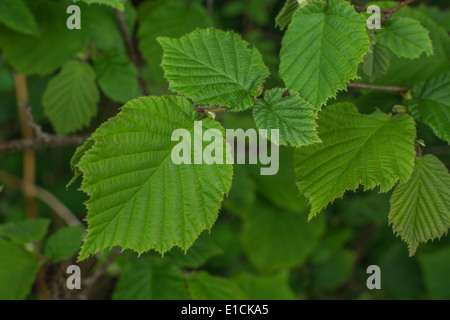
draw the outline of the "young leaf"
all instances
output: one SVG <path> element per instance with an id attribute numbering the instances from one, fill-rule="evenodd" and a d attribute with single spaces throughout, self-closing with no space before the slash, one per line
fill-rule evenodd
<path id="1" fill-rule="evenodd" d="M 185 278 L 179 268 L 160 259 L 155 259 L 149 260 L 141 257 L 138 261 L 127 266 L 124 270 L 117 284 L 113 294 L 113 299 L 118 300 L 187 300 L 188 296 Z"/>
<path id="2" fill-rule="evenodd" d="M 90 5 L 91 4 L 102 4 L 110 6 L 121 11 L 125 10 L 124 9 L 123 0 L 72 0 L 75 2 L 79 2 L 81 1 L 86 3 Z"/>
<path id="3" fill-rule="evenodd" d="M 82 240 L 84 229 L 82 226 L 73 226 L 71 227 L 67 227 L 57 231 L 49 237 L 46 243 L 44 248 L 45 256 L 53 262 L 57 262 L 73 257 L 79 250 L 82 244 Z"/>
<path id="4" fill-rule="evenodd" d="M 82 173 L 78 167 L 78 164 L 86 152 L 94 145 L 94 141 L 92 139 L 88 138 L 82 145 L 77 148 L 70 162 L 71 168 L 74 173 L 73 177 L 66 186 L 66 188 L 67 188 L 73 184 L 82 174 Z"/>
<path id="5" fill-rule="evenodd" d="M 0 236 L 9 240 L 14 243 L 19 244 L 24 244 L 32 242 L 36 242 L 42 240 L 46 235 L 50 220 L 41 218 L 37 219 L 30 219 L 22 221 L 16 222 L 10 222 L 0 225 Z"/>
<path id="6" fill-rule="evenodd" d="M 217 217 L 217 213 L 224 195 L 231 188 L 232 172 L 232 164 L 174 164 L 171 158 L 172 148 L 181 142 L 170 140 L 175 129 L 186 129 L 190 136 L 194 136 L 194 122 L 198 115 L 188 100 L 178 96 L 166 96 L 164 97 L 145 97 L 128 102 L 117 116 L 101 126 L 91 137 L 96 143 L 85 153 L 78 166 L 84 177 L 82 188 L 90 197 L 87 206 L 88 233 L 79 258 L 84 259 L 90 255 L 108 247 L 119 246 L 132 249 L 140 254 L 154 248 L 162 254 L 177 245 L 184 250 L 188 249 L 203 230 L 211 228 Z M 202 121 L 203 130 L 210 129 L 223 130 L 219 123 L 208 118 Z M 223 138 L 223 162 L 231 160 L 230 148 Z M 203 142 L 203 148 L 210 143 Z M 192 156 L 195 148 L 191 148 Z"/>
<path id="7" fill-rule="evenodd" d="M 25 250 L 22 246 L 0 239 L 0 300 L 14 300 L 25 299 L 28 293 L 29 293 L 34 282 L 35 276 L 39 269 L 39 265 L 38 261 L 34 259 L 33 255 Z"/>
<path id="8" fill-rule="evenodd" d="M 378 110 L 370 115 L 359 114 L 354 105 L 347 103 L 331 105 L 326 110 L 319 114 L 319 135 L 323 143 L 304 147 L 296 151 L 294 163 L 297 184 L 301 193 L 308 198 L 312 207 L 309 218 L 312 218 L 331 202 L 335 199 L 342 196 L 348 190 L 356 190 L 361 183 L 366 191 L 380 185 L 380 192 L 388 192 L 399 180 L 401 184 L 409 180 L 414 164 L 414 140 L 416 136 L 414 121 L 410 116 L 404 115 L 394 118 Z"/>
<path id="9" fill-rule="evenodd" d="M 95 81 L 95 74 L 92 68 L 88 64 L 75 61 L 71 61 L 62 68 L 60 73 L 52 78 L 48 84 L 43 96 L 43 104 L 45 113 L 51 121 L 55 130 L 59 134 L 65 134 L 73 132 L 88 125 L 97 112 L 97 104 L 99 100 L 99 93 Z"/>
<path id="10" fill-rule="evenodd" d="M 320 141 L 317 135 L 316 128 L 314 107 L 306 101 L 301 98 L 298 93 L 292 90 L 288 91 L 284 89 L 277 88 L 266 92 L 264 99 L 257 102 L 253 110 L 254 118 L 258 129 L 267 129 L 267 138 L 271 139 L 271 129 L 275 129 L 279 130 L 279 145 L 301 146 L 315 143 Z"/>
<path id="11" fill-rule="evenodd" d="M 390 64 L 390 54 L 388 50 L 382 46 L 377 44 L 373 44 L 370 51 L 366 54 L 362 68 L 363 71 L 370 79 L 372 81 L 378 76 L 382 74 L 386 73 L 389 68 Z"/>
<path id="12" fill-rule="evenodd" d="M 94 60 L 94 68 L 97 75 L 99 85 L 103 92 L 110 98 L 115 101 L 124 103 L 139 96 L 139 88 L 137 78 L 137 70 L 126 54 L 111 51 L 104 55 L 99 55 Z"/>
<path id="13" fill-rule="evenodd" d="M 140 49 L 152 72 L 157 82 L 166 85 L 166 81 L 163 78 L 163 71 L 160 65 L 163 55 L 162 47 L 157 43 L 157 38 L 162 36 L 166 37 L 177 38 L 198 28 L 205 28 L 211 25 L 206 11 L 204 6 L 199 3 L 191 1 L 167 0 L 160 0 L 156 1 L 146 1 L 139 6 L 138 15 L 139 24 L 138 35 Z"/>
<path id="14" fill-rule="evenodd" d="M 296 11 L 283 39 L 281 51 L 280 75 L 288 88 L 298 91 L 300 95 L 318 109 L 331 97 L 338 91 L 346 88 L 346 82 L 356 77 L 358 64 L 363 61 L 365 54 L 369 51 L 370 45 L 366 29 L 366 20 L 363 15 L 356 13 L 353 7 L 346 0 L 331 0 L 327 3 L 323 2 L 313 2 Z"/>
<path id="15" fill-rule="evenodd" d="M 440 75 L 419 83 L 413 88 L 413 95 L 414 99 L 409 103 L 408 109 L 414 117 L 430 126 L 438 137 L 450 143 L 450 73 L 445 73 Z"/>
<path id="16" fill-rule="evenodd" d="M 257 49 L 252 47 L 237 34 L 214 29 L 204 29 L 195 31 L 179 39 L 157 38 L 164 50 L 164 55 L 162 65 L 170 85 L 170 89 L 194 100 L 196 104 L 216 105 L 229 107 L 233 111 L 241 111 L 254 105 L 254 97 L 259 91 L 262 84 L 269 74 L 268 68 L 264 65 L 261 55 Z"/>
<path id="17" fill-rule="evenodd" d="M 422 158 L 417 158 L 415 166 L 410 180 L 404 184 L 396 187 L 391 199 L 391 209 L 389 215 L 389 220 L 392 225 L 395 232 L 408 244 L 410 256 L 414 255 L 419 244 L 438 238 L 445 234 L 450 226 L 450 176 L 445 166 L 434 155 L 426 155 Z"/>
<path id="18" fill-rule="evenodd" d="M 29 35 L 36 36 L 40 35 L 39 29 L 33 16 L 33 15 L 23 0 L 4 0 L 0 2 L 0 23 L 2 23 L 15 31 Z"/>
<path id="19" fill-rule="evenodd" d="M 319 239 L 324 231 L 324 220 L 322 219 L 308 223 L 306 214 L 303 212 L 294 213 L 270 205 L 260 201 L 256 206 L 249 218 L 244 223 L 242 238 L 244 248 L 252 264 L 260 270 L 266 272 L 271 272 L 277 270 L 286 269 L 301 265 L 317 246 Z"/>
<path id="20" fill-rule="evenodd" d="M 388 48 L 399 57 L 414 58 L 418 58 L 424 51 L 428 56 L 433 54 L 433 48 L 428 34 L 428 30 L 423 27 L 417 20 L 402 17 L 400 18 L 393 18 L 385 21 L 383 26 L 376 34 L 377 41 L 382 45 Z"/>
<path id="21" fill-rule="evenodd" d="M 294 13 L 299 7 L 299 3 L 298 0 L 286 0 L 284 5 L 278 14 L 275 19 L 275 25 L 281 29 L 285 29 L 291 21 Z"/>
<path id="22" fill-rule="evenodd" d="M 309 3 L 315 1 L 319 1 L 317 0 L 286 0 L 285 4 L 284 5 L 278 14 L 275 19 L 275 25 L 279 27 L 281 29 L 285 29 L 291 21 L 294 13 L 299 7 L 301 8 L 308 4 Z"/>
<path id="23" fill-rule="evenodd" d="M 248 298 L 245 295 L 239 288 L 235 283 L 228 279 L 214 276 L 204 271 L 200 271 L 199 273 L 192 275 L 188 278 L 188 285 L 189 291 L 191 295 L 194 300 L 244 300 Z"/>
<path id="24" fill-rule="evenodd" d="M 11 31 L 0 25 L 0 46 L 4 58 L 13 66 L 16 71 L 29 75 L 33 74 L 44 75 L 51 74 L 70 59 L 73 55 L 82 49 L 85 44 L 87 39 L 85 36 L 84 29 L 78 30 L 70 30 L 66 28 L 66 7 L 61 3 L 43 0 L 35 0 L 27 2 L 34 16 L 38 19 L 37 22 L 41 35 L 40 37 L 29 36 Z"/>

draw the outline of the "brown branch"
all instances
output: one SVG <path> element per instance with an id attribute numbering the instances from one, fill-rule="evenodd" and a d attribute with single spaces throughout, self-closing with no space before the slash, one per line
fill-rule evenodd
<path id="1" fill-rule="evenodd" d="M 48 191 L 38 186 L 33 186 L 33 192 L 32 196 L 39 199 L 50 207 L 67 225 L 72 226 L 81 226 L 82 224 L 74 214 L 56 197 Z M 0 171 L 0 180 L 6 185 L 17 190 L 24 192 L 24 182 L 20 179 L 6 172 Z"/>
<path id="2" fill-rule="evenodd" d="M 214 0 L 207 0 L 207 11 L 208 15 L 210 18 L 213 17 Z"/>
<path id="3" fill-rule="evenodd" d="M 381 9 L 380 11 L 385 14 L 389 17 L 395 12 L 399 10 L 403 7 L 415 1 L 416 0 L 406 0 L 402 2 L 391 8 L 387 9 Z M 357 12 L 367 12 L 368 7 L 357 6 L 359 5 L 353 5 L 353 6 Z"/>
<path id="4" fill-rule="evenodd" d="M 129 56 L 137 71 L 138 82 L 144 95 L 148 95 L 149 94 L 144 80 L 140 71 L 138 60 L 138 56 L 130 34 L 130 32 L 124 16 L 124 12 L 120 11 L 121 10 L 116 10 L 116 15 L 118 20 L 122 35 L 126 44 Z M 124 6 L 125 6 L 127 0 L 123 0 Z"/>
<path id="5" fill-rule="evenodd" d="M 83 284 L 83 294 L 79 296 L 81 300 L 85 300 L 89 298 L 89 295 L 97 282 L 107 269 L 116 259 L 122 252 L 122 249 L 119 247 L 112 251 L 111 253 L 105 261 L 88 277 L 84 279 Z"/>
<path id="6" fill-rule="evenodd" d="M 412 89 L 408 88 L 392 86 L 377 85 L 358 83 L 347 83 L 346 86 L 350 88 L 370 89 L 372 90 L 387 91 L 398 92 L 403 93 L 408 91 Z"/>
<path id="7" fill-rule="evenodd" d="M 88 136 L 66 136 L 46 135 L 42 137 L 34 138 L 13 140 L 5 143 L 0 143 L 0 154 L 3 153 L 19 152 L 23 151 L 55 147 L 78 146 L 84 143 Z"/>
<path id="8" fill-rule="evenodd" d="M 226 107 L 220 106 L 205 106 L 203 107 L 195 107 L 194 109 L 198 111 L 200 113 L 205 111 L 216 112 L 225 111 L 230 110 Z"/>
<path id="9" fill-rule="evenodd" d="M 24 189 L 24 193 L 26 205 L 27 218 L 37 218 L 38 214 L 36 202 L 32 194 L 34 192 L 33 187 L 35 184 L 36 169 L 35 152 L 28 148 L 24 153 L 23 171 Z M 27 106 L 29 102 L 27 84 L 27 79 L 23 74 L 15 73 L 14 75 L 16 95 L 19 112 L 20 126 L 23 139 L 33 139 L 34 136 L 33 129 L 28 123 L 29 113 L 25 106 Z"/>

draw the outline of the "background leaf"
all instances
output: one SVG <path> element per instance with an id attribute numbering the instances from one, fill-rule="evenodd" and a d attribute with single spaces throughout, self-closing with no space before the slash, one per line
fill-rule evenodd
<path id="1" fill-rule="evenodd" d="M 450 73 L 445 73 L 440 75 L 419 83 L 413 88 L 413 95 L 414 99 L 410 101 L 408 106 L 409 110 L 414 117 L 430 126 L 438 137 L 450 143 L 450 92 L 448 89 L 450 85 Z"/>
<path id="2" fill-rule="evenodd" d="M 188 278 L 188 285 L 189 291 L 191 295 L 194 300 L 243 300 L 247 298 L 244 294 L 235 283 L 228 279 L 214 276 L 204 271 L 200 271 L 199 273 L 192 275 Z"/>
<path id="3" fill-rule="evenodd" d="M 37 19 L 37 23 L 41 36 L 37 37 L 17 33 L 0 26 L 0 48 L 5 59 L 13 66 L 15 70 L 28 75 L 34 74 L 43 75 L 51 74 L 68 61 L 76 53 L 82 50 L 86 43 L 87 39 L 84 29 L 78 30 L 69 30 L 66 26 L 66 11 L 67 7 L 62 4 L 52 1 L 34 0 L 27 2 L 33 14 Z"/>
<path id="4" fill-rule="evenodd" d="M 50 220 L 48 219 L 38 218 L 40 219 L 32 219 L 16 222 L 10 222 L 0 225 L 0 237 L 3 237 L 17 244 L 24 244 L 32 242 L 36 242 L 42 240 L 46 235 Z"/>
<path id="5" fill-rule="evenodd" d="M 50 119 L 54 127 L 55 131 L 59 134 L 65 134 L 73 132 L 88 125 L 97 112 L 97 104 L 100 98 L 99 94 L 95 81 L 95 74 L 90 65 L 76 61 L 71 61 L 62 68 L 60 73 L 52 78 L 49 83 L 43 97 L 43 102 L 45 113 Z"/>
<path id="6" fill-rule="evenodd" d="M 141 259 L 126 267 L 117 284 L 113 294 L 113 299 L 118 300 L 183 300 L 188 299 L 188 295 L 185 278 L 179 268 L 160 259 Z"/>
<path id="7" fill-rule="evenodd" d="M 26 34 L 35 36 L 39 36 L 40 33 L 33 15 L 23 0 L 3 0 L 0 4 L 0 22 L 7 26 L 15 31 Z"/>
<path id="8" fill-rule="evenodd" d="M 82 239 L 84 231 L 84 228 L 80 226 L 69 227 L 63 228 L 54 233 L 50 236 L 46 242 L 44 250 L 45 256 L 54 262 L 56 262 L 71 258 L 79 251 L 82 244 Z"/>
<path id="9" fill-rule="evenodd" d="M 5 300 L 10 300 L 25 299 L 28 293 L 29 293 L 34 282 L 35 275 L 39 268 L 39 263 L 34 258 L 31 253 L 27 252 L 23 247 L 4 240 L 0 239 L 0 299 Z"/>
<path id="10" fill-rule="evenodd" d="M 127 55 L 112 51 L 104 55 L 97 56 L 94 61 L 94 66 L 100 88 L 110 98 L 115 101 L 123 103 L 135 98 L 140 94 L 140 91 L 137 79 L 137 71 L 135 67 L 128 57 Z"/>

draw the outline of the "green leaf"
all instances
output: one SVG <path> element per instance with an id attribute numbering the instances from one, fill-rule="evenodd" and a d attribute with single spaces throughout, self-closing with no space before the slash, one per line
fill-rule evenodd
<path id="1" fill-rule="evenodd" d="M 389 214 L 389 220 L 392 225 L 395 232 L 408 244 L 410 256 L 414 255 L 419 244 L 438 238 L 446 234 L 450 224 L 450 176 L 445 166 L 434 155 L 426 155 L 422 158 L 417 158 L 415 166 L 410 180 L 404 184 L 396 187 L 391 199 L 391 210 Z"/>
<path id="2" fill-rule="evenodd" d="M 200 271 L 198 274 L 192 275 L 188 278 L 188 285 L 189 291 L 191 295 L 194 300 L 244 300 L 248 298 L 245 295 L 239 288 L 235 283 L 228 279 L 223 278 L 214 276 L 204 271 Z"/>
<path id="3" fill-rule="evenodd" d="M 86 3 L 90 5 L 91 4 L 102 4 L 110 6 L 121 11 L 125 10 L 124 9 L 123 0 L 71 0 L 75 2 L 79 2 L 81 1 Z"/>
<path id="4" fill-rule="evenodd" d="M 71 61 L 62 68 L 61 72 L 50 80 L 43 96 L 43 104 L 45 113 L 51 121 L 55 130 L 59 134 L 65 134 L 73 132 L 82 128 L 88 125 L 97 112 L 97 104 L 100 98 L 98 90 L 95 81 L 95 73 L 89 64 L 83 63 L 76 61 Z"/>
<path id="5" fill-rule="evenodd" d="M 255 275 L 244 273 L 239 274 L 235 281 L 247 297 L 251 300 L 294 300 L 295 296 L 289 285 L 289 276 L 288 272 L 284 271 L 273 275 Z"/>
<path id="6" fill-rule="evenodd" d="M 224 195 L 231 188 L 232 172 L 232 164 L 174 164 L 171 158 L 172 148 L 182 142 L 171 141 L 172 132 L 177 129 L 186 129 L 189 133 L 182 139 L 190 139 L 187 136 L 199 136 L 199 131 L 194 134 L 194 121 L 199 117 L 188 100 L 178 96 L 165 96 L 163 97 L 145 97 L 128 102 L 117 116 L 101 126 L 91 137 L 95 142 L 94 146 L 85 153 L 78 166 L 84 176 L 82 188 L 90 197 L 87 206 L 88 233 L 79 258 L 84 259 L 90 255 L 108 247 L 119 246 L 125 249 L 129 248 L 139 253 L 154 249 L 163 253 L 177 245 L 184 250 L 188 249 L 203 230 L 211 228 L 217 218 L 217 213 Z M 203 130 L 215 129 L 224 133 L 220 124 L 208 118 L 202 121 Z M 229 146 L 223 139 L 223 163 L 231 161 Z M 210 143 L 203 142 L 203 148 Z"/>
<path id="7" fill-rule="evenodd" d="M 33 15 L 23 0 L 4 0 L 0 2 L 0 23 L 2 23 L 15 31 L 29 35 L 38 36 L 40 35 L 40 33 Z"/>
<path id="8" fill-rule="evenodd" d="M 362 68 L 363 72 L 369 77 L 371 81 L 380 75 L 386 73 L 389 68 L 390 64 L 390 55 L 388 50 L 382 46 L 377 44 L 373 44 L 375 45 L 371 45 L 371 51 L 366 54 Z"/>
<path id="9" fill-rule="evenodd" d="M 449 89 L 450 85 L 450 73 L 445 73 L 440 75 L 419 83 L 413 88 L 413 95 L 414 99 L 409 104 L 409 110 L 414 117 L 430 126 L 438 137 L 450 143 L 450 93 Z"/>
<path id="10" fill-rule="evenodd" d="M 109 51 L 106 55 L 99 55 L 94 60 L 94 68 L 98 78 L 98 82 L 100 87 L 105 94 L 108 97 L 115 101 L 124 103 L 137 97 L 140 93 L 137 78 L 137 70 L 126 54 L 113 51 Z"/>
<path id="11" fill-rule="evenodd" d="M 4 240 L 0 239 L 0 300 L 14 300 L 25 299 L 28 293 L 29 293 L 34 282 L 35 276 L 39 268 L 39 263 L 34 258 L 31 253 L 27 252 L 23 247 Z"/>
<path id="12" fill-rule="evenodd" d="M 37 22 L 41 34 L 40 38 L 17 33 L 0 26 L 0 47 L 5 60 L 11 64 L 16 71 L 29 75 L 35 74 L 42 75 L 51 74 L 70 59 L 74 54 L 83 49 L 87 39 L 85 35 L 84 29 L 78 30 L 70 30 L 66 28 L 66 18 L 67 20 L 66 8 L 63 4 L 52 1 L 41 0 L 27 1 L 34 16 L 38 19 Z"/>
<path id="13" fill-rule="evenodd" d="M 216 105 L 229 107 L 233 111 L 241 111 L 254 105 L 254 99 L 265 79 L 269 74 L 268 68 L 264 65 L 261 55 L 257 49 L 252 47 L 237 34 L 214 29 L 204 29 L 195 31 L 179 39 L 157 38 L 164 50 L 164 55 L 162 65 L 170 85 L 170 89 L 194 100 L 196 104 Z"/>
<path id="14" fill-rule="evenodd" d="M 382 193 L 389 191 L 397 182 L 404 183 L 409 179 L 414 165 L 414 142 L 416 135 L 414 121 L 409 115 L 402 115 L 395 118 L 376 110 L 372 115 L 364 115 L 359 113 L 354 105 L 347 103 L 331 105 L 324 111 L 319 114 L 319 135 L 324 143 L 304 147 L 296 151 L 294 163 L 297 184 L 301 193 L 307 197 L 312 207 L 309 218 L 311 219 L 325 207 L 336 198 L 342 197 L 346 190 L 356 190 L 361 183 L 366 191 L 379 186 Z"/>
<path id="15" fill-rule="evenodd" d="M 338 90 L 346 89 L 346 82 L 356 77 L 358 64 L 363 61 L 364 56 L 371 49 L 366 29 L 366 20 L 363 15 L 356 13 L 353 7 L 344 0 L 330 0 L 328 4 L 324 2 L 313 2 L 296 11 L 283 39 L 281 51 L 280 75 L 288 88 L 298 91 L 300 95 L 318 109 L 331 97 L 335 95 Z"/>
<path id="16" fill-rule="evenodd" d="M 179 248 L 174 248 L 164 257 L 171 260 L 178 266 L 190 268 L 197 268 L 205 264 L 209 260 L 214 257 L 223 253 L 222 248 L 209 236 L 203 233 L 196 241 L 192 247 L 188 251 L 184 252 Z"/>
<path id="17" fill-rule="evenodd" d="M 32 242 L 36 242 L 42 240 L 46 234 L 51 220 L 40 218 L 38 219 L 30 219 L 22 221 L 16 222 L 10 222 L 0 225 L 0 237 L 3 237 L 17 244 L 24 244 Z"/>
<path id="18" fill-rule="evenodd" d="M 433 54 L 433 49 L 428 30 L 421 25 L 419 21 L 408 18 L 402 17 L 400 18 L 393 18 L 385 21 L 381 29 L 377 31 L 376 36 L 377 42 L 391 50 L 396 55 L 399 57 L 404 57 L 412 59 L 417 58 L 425 51 L 428 56 Z"/>
<path id="19" fill-rule="evenodd" d="M 79 250 L 82 244 L 82 239 L 84 231 L 84 228 L 80 226 L 73 226 L 71 227 L 67 227 L 59 230 L 50 236 L 46 242 L 44 250 L 45 256 L 55 263 L 73 257 Z"/>
<path id="20" fill-rule="evenodd" d="M 179 37 L 198 28 L 205 28 L 211 25 L 206 12 L 205 7 L 197 2 L 190 1 L 168 0 L 161 0 L 157 1 L 148 1 L 143 3 L 138 10 L 138 20 L 139 24 L 138 35 L 140 49 L 154 76 L 156 82 L 166 84 L 163 78 L 163 71 L 160 65 L 163 55 L 162 47 L 157 43 L 157 38 L 162 36 L 174 38 Z"/>
<path id="21" fill-rule="evenodd" d="M 150 260 L 141 258 L 138 261 L 127 266 L 124 270 L 117 284 L 113 294 L 113 299 L 118 300 L 188 300 L 188 295 L 185 279 L 180 269 L 175 266 L 160 259 L 154 259 Z"/>
<path id="22" fill-rule="evenodd" d="M 307 217 L 303 212 L 295 213 L 284 210 L 259 201 L 249 218 L 244 223 L 242 238 L 244 248 L 252 264 L 265 273 L 277 270 L 290 268 L 301 265 L 314 250 L 324 230 L 324 221 L 321 219 L 307 223 Z"/>
<path id="23" fill-rule="evenodd" d="M 316 128 L 314 107 L 299 96 L 297 92 L 291 90 L 289 91 L 279 88 L 266 92 L 264 99 L 257 102 L 253 110 L 253 113 L 258 129 L 267 129 L 267 138 L 272 139 L 271 129 L 275 129 L 279 130 L 279 145 L 301 146 L 321 142 L 317 135 Z"/>
<path id="24" fill-rule="evenodd" d="M 450 300 L 450 277 L 448 277 L 448 272 L 450 269 L 450 247 L 445 247 L 439 250 L 418 256 L 422 268 L 427 289 L 432 299 L 446 300 Z"/>

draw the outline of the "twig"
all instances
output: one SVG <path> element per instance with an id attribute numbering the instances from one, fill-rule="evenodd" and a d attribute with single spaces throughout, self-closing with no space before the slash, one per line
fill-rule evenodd
<path id="1" fill-rule="evenodd" d="M 72 226 L 82 226 L 82 224 L 74 214 L 56 197 L 48 191 L 38 186 L 33 186 L 33 192 L 32 196 L 38 198 L 49 206 L 67 225 Z M 2 181 L 8 186 L 18 190 L 24 191 L 24 182 L 18 178 L 4 171 L 0 171 L 0 181 Z"/>
<path id="2" fill-rule="evenodd" d="M 66 136 L 46 135 L 41 137 L 35 138 L 13 140 L 8 142 L 0 143 L 0 153 L 4 153 L 19 152 L 29 150 L 39 149 L 52 147 L 56 147 L 77 146 L 82 144 L 89 136 Z"/>
<path id="3" fill-rule="evenodd" d="M 138 60 L 138 56 L 133 43 L 128 26 L 125 19 L 123 11 L 116 10 L 116 15 L 120 26 L 121 32 L 126 44 L 128 53 L 137 71 L 137 75 L 139 84 L 144 95 L 148 95 L 149 94 L 144 80 L 143 79 L 140 70 Z M 126 4 L 126 0 L 123 0 L 124 5 Z"/>
<path id="4" fill-rule="evenodd" d="M 32 195 L 35 182 L 36 169 L 35 154 L 34 150 L 27 149 L 24 153 L 23 174 L 24 178 L 24 193 L 26 205 L 27 218 L 36 218 L 38 214 L 36 202 Z M 32 127 L 29 124 L 27 118 L 29 117 L 25 105 L 28 105 L 29 100 L 28 95 L 27 82 L 26 78 L 23 74 L 15 73 L 14 76 L 17 101 L 19 111 L 20 125 L 23 139 L 33 139 L 34 136 Z"/>
<path id="5" fill-rule="evenodd" d="M 209 17 L 211 18 L 213 16 L 214 0 L 207 0 L 207 12 Z"/>
<path id="6" fill-rule="evenodd" d="M 399 10 L 403 7 L 415 1 L 416 0 L 406 0 L 402 2 L 391 8 L 387 9 L 381 9 L 380 11 L 385 14 L 389 17 L 395 12 Z M 361 12 L 367 12 L 368 7 L 357 6 L 359 5 L 353 5 L 356 11 Z"/>
<path id="7" fill-rule="evenodd" d="M 205 111 L 218 112 L 223 111 L 227 111 L 228 109 L 227 107 L 219 106 L 206 106 L 202 107 L 195 107 L 195 111 L 196 110 L 200 113 Z"/>
<path id="8" fill-rule="evenodd" d="M 393 86 L 375 85 L 359 83 L 346 83 L 347 87 L 352 88 L 358 88 L 375 90 L 384 91 L 400 92 L 402 93 L 411 90 L 410 88 L 399 87 Z"/>

